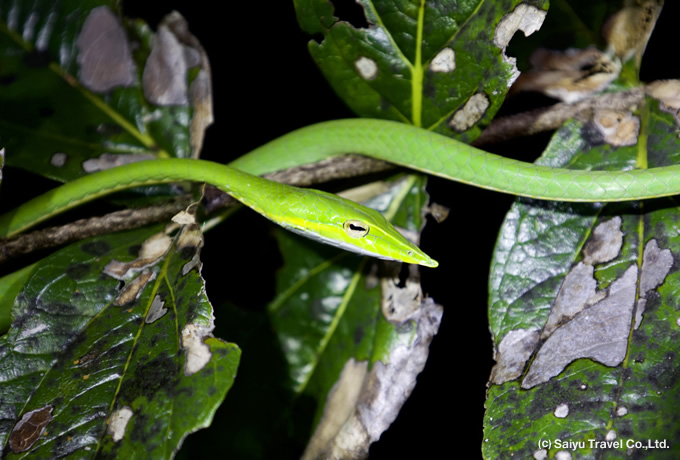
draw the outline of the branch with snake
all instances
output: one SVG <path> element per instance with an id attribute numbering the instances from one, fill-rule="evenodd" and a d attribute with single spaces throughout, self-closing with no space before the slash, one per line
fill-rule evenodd
<path id="1" fill-rule="evenodd" d="M 475 186 L 515 195 L 555 201 L 600 202 L 639 200 L 680 194 L 680 165 L 624 171 L 594 171 L 551 168 L 513 160 L 483 151 L 438 134 L 412 126 L 389 121 L 365 119 L 351 119 L 319 123 L 287 134 L 232 162 L 229 166 L 202 160 L 178 159 L 162 159 L 137 162 L 88 175 L 62 185 L 30 201 L 0 217 L 0 237 L 11 237 L 61 212 L 83 203 L 123 189 L 145 185 L 184 181 L 205 182 L 214 185 L 272 221 L 287 229 L 319 241 L 364 255 L 433 267 L 439 264 L 405 238 L 377 211 L 326 192 L 287 185 L 263 179 L 257 175 L 348 153 L 361 154 L 419 171 Z"/>

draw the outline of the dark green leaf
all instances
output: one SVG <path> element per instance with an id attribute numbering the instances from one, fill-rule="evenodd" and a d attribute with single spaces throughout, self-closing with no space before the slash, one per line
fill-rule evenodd
<path id="1" fill-rule="evenodd" d="M 4 334 L 9 328 L 12 321 L 10 313 L 15 299 L 26 283 L 35 268 L 35 264 L 24 268 L 0 278 L 0 334 Z"/>
<path id="2" fill-rule="evenodd" d="M 528 2 L 509 0 L 501 2 L 445 2 L 361 0 L 368 27 L 360 28 L 334 18 L 333 9 L 327 0 L 295 0 L 298 18 L 303 29 L 312 34 L 323 33 L 324 39 L 319 43 L 311 40 L 309 47 L 313 57 L 339 96 L 360 116 L 393 119 L 469 140 L 479 136 L 478 124 L 487 124 L 499 108 L 510 85 L 518 75 L 514 60 L 505 55 L 505 49 L 515 32 L 520 29 L 527 35 L 538 29 L 543 21 L 548 3 L 540 0 Z"/>
<path id="3" fill-rule="evenodd" d="M 424 299 L 419 283 L 418 268 L 413 266 L 400 275 L 400 264 L 380 262 L 317 245 L 285 232 L 278 232 L 279 242 L 286 264 L 278 276 L 278 296 L 270 307 L 271 321 L 288 362 L 292 390 L 305 400 L 312 399 L 316 404 L 313 426 L 315 431 L 305 453 L 309 459 L 321 456 L 355 457 L 366 453 L 371 442 L 375 441 L 394 419 L 413 388 L 416 377 L 424 365 L 431 339 L 437 331 L 442 311 L 431 299 Z M 393 221 L 417 234 L 423 223 L 420 209 L 427 200 L 422 177 L 411 176 L 390 184 L 389 189 L 368 202 L 388 215 L 395 216 Z M 334 417 L 346 421 L 343 427 L 333 424 Z M 362 390 L 364 382 L 371 382 L 371 390 Z M 298 435 L 304 439 L 311 433 L 304 432 Z"/>
<path id="4" fill-rule="evenodd" d="M 680 287 L 678 271 L 672 269 L 680 249 L 677 204 L 672 198 L 630 205 L 551 205 L 522 199 L 513 206 L 502 228 L 491 269 L 490 321 L 497 357 L 486 404 L 484 458 L 540 456 L 543 446 L 550 459 L 560 450 L 572 450 L 558 441 L 575 441 L 578 458 L 623 458 L 650 453 L 627 442 L 665 441 L 669 450 L 654 451 L 654 458 L 674 458 L 680 451 L 675 437 L 680 425 L 678 414 L 680 370 L 674 363 L 680 341 L 680 325 L 674 299 Z M 539 163 L 577 168 L 614 169 L 661 166 L 678 162 L 677 119 L 657 101 L 650 98 L 634 117 L 622 113 L 613 131 L 626 139 L 624 124 L 633 119 L 640 122 L 640 135 L 635 131 L 631 146 L 613 146 L 614 139 L 598 131 L 596 121 L 607 114 L 599 111 L 589 123 L 570 122 L 559 130 Z M 621 441 L 614 447 L 594 442 Z M 540 439 L 552 442 L 539 446 Z"/>
<path id="5" fill-rule="evenodd" d="M 72 245 L 37 263 L 15 300 L 12 328 L 0 341 L 2 394 L 0 425 L 0 437 L 5 455 L 26 451 L 34 458 L 46 458 L 74 454 L 84 459 L 104 454 L 120 458 L 137 457 L 160 458 L 172 456 L 186 435 L 210 424 L 214 413 L 233 383 L 240 356 L 238 347 L 210 337 L 213 315 L 199 271 L 200 232 L 186 227 L 170 240 L 158 227 L 95 238 Z M 21 420 L 49 412 L 51 419 L 34 440 L 21 429 Z M 143 259 L 134 259 L 144 238 L 152 252 Z"/>
<path id="6" fill-rule="evenodd" d="M 0 102 L 4 109 L 0 121 L 0 134 L 8 150 L 8 163 L 62 181 L 125 162 L 166 156 L 187 157 L 198 154 L 199 143 L 192 147 L 192 112 L 187 85 L 198 73 L 189 78 L 189 69 L 199 64 L 198 51 L 192 49 L 192 62 L 180 59 L 186 50 L 163 25 L 156 36 L 141 22 L 126 23 L 117 16 L 118 10 L 116 1 L 73 0 L 62 2 L 40 1 L 31 3 L 1 0 L 0 7 Z M 153 52 L 179 58 L 167 60 L 176 67 L 159 68 Z M 203 136 L 194 130 L 197 137 Z"/>

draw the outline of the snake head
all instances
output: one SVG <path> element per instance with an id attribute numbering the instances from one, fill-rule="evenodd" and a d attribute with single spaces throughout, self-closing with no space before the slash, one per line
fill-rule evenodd
<path id="1" fill-rule="evenodd" d="M 314 240 L 360 254 L 387 260 L 392 260 L 432 267 L 437 267 L 439 263 L 431 258 L 406 238 L 381 214 L 377 211 L 338 196 L 324 192 L 306 189 L 304 196 L 305 206 L 290 206 L 281 211 L 281 216 L 272 220 L 289 230 Z"/>

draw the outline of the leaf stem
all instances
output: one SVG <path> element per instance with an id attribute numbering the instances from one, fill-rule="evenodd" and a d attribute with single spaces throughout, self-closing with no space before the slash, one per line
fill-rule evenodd
<path id="1" fill-rule="evenodd" d="M 636 168 L 639 169 L 648 169 L 648 154 L 647 145 L 648 141 L 649 119 L 650 115 L 649 106 L 643 98 L 639 114 L 640 120 L 639 132 L 637 145 Z"/>
<path id="2" fill-rule="evenodd" d="M 425 0 L 420 0 L 419 5 L 415 49 L 415 53 L 414 64 L 412 70 L 412 123 L 418 127 L 422 126 L 422 95 L 423 77 L 422 54 L 422 46 L 424 19 Z"/>

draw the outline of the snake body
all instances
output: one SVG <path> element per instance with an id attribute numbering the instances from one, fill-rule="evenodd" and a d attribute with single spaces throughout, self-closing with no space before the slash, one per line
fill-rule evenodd
<path id="1" fill-rule="evenodd" d="M 429 131 L 395 122 L 363 119 L 332 121 L 309 126 L 283 136 L 249 153 L 227 166 L 202 160 L 170 159 L 143 161 L 99 172 L 74 180 L 28 202 L 0 218 L 0 237 L 12 236 L 56 214 L 85 202 L 122 189 L 144 185 L 181 181 L 207 182 L 216 186 L 266 217 L 288 229 L 317 240 L 362 254 L 437 267 L 436 262 L 407 240 L 378 212 L 326 192 L 289 186 L 257 177 L 261 174 L 322 160 L 335 155 L 357 153 L 434 175 L 480 187 L 521 196 L 560 201 L 622 201 L 647 199 L 680 194 L 680 165 L 625 171 L 587 171 L 543 167 L 494 155 Z"/>
<path id="2" fill-rule="evenodd" d="M 479 187 L 515 195 L 555 201 L 586 202 L 606 202 L 640 200 L 680 194 L 680 165 L 625 171 L 592 171 L 555 168 L 540 166 L 507 158 L 486 152 L 436 133 L 413 126 L 391 121 L 367 119 L 356 120 L 350 119 L 320 123 L 294 131 L 256 149 L 235 161 L 230 165 L 254 174 L 261 174 L 302 164 L 317 162 L 328 157 L 344 153 L 357 153 L 437 176 Z"/>

